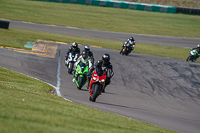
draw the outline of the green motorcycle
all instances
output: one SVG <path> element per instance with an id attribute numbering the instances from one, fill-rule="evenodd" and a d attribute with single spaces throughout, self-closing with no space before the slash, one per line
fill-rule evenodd
<path id="1" fill-rule="evenodd" d="M 81 64 L 78 64 L 76 69 L 75 76 L 75 82 L 77 86 L 77 87 L 80 91 L 81 89 L 85 84 L 87 80 L 88 68 L 89 67 L 85 64 L 83 63 L 79 63 Z"/>
<path id="2" fill-rule="evenodd" d="M 195 62 L 198 57 L 199 57 L 198 54 L 199 54 L 197 50 L 195 49 L 191 50 L 190 49 L 190 54 L 186 60 L 187 61 L 192 60 L 190 61 Z"/>

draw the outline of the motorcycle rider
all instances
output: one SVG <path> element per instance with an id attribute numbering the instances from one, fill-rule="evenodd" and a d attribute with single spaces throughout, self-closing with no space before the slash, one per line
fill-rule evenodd
<path id="1" fill-rule="evenodd" d="M 126 41 L 130 41 L 129 42 L 131 49 L 131 51 L 134 50 L 135 44 L 135 39 L 132 37 L 131 37 Z"/>
<path id="2" fill-rule="evenodd" d="M 101 67 L 102 70 L 106 72 L 107 75 L 106 78 L 104 90 L 101 92 L 105 92 L 105 87 L 110 84 L 111 78 L 112 78 L 114 74 L 112 65 L 110 61 L 110 55 L 106 53 L 102 55 L 102 60 L 98 60 L 95 64 L 95 65 L 90 68 L 88 74 L 88 84 L 87 88 L 89 88 L 89 85 L 92 74 L 95 69 Z"/>
<path id="3" fill-rule="evenodd" d="M 130 52 L 133 50 L 134 50 L 135 44 L 135 39 L 132 37 L 128 38 L 130 39 L 126 39 L 128 40 L 124 42 L 122 46 L 122 50 L 121 48 L 120 53 L 121 55 L 123 48 L 124 50 L 124 44 L 129 44 L 130 49 L 129 53 Z"/>
<path id="4" fill-rule="evenodd" d="M 94 58 L 93 53 L 94 52 L 90 51 L 90 46 L 86 45 L 84 48 L 87 52 L 88 50 L 88 55 L 92 61 L 92 64 L 94 64 Z"/>
<path id="5" fill-rule="evenodd" d="M 85 50 L 84 49 L 81 53 L 81 55 L 77 60 L 77 61 L 74 65 L 74 77 L 72 81 L 74 82 L 75 80 L 75 76 L 76 68 L 79 63 L 83 63 L 87 65 L 88 65 L 89 70 L 92 66 L 92 61 L 88 55 L 88 52 Z"/>
<path id="6" fill-rule="evenodd" d="M 196 59 L 200 57 L 200 44 L 198 44 L 197 47 L 193 48 L 190 49 L 190 54 L 187 58 L 186 61 L 187 61 L 191 60 L 192 62 L 196 61 Z M 191 54 L 192 53 L 194 54 Z"/>
<path id="7" fill-rule="evenodd" d="M 79 57 L 80 53 L 80 48 L 78 47 L 78 43 L 74 42 L 73 41 L 72 46 L 70 46 L 66 54 L 68 54 L 64 57 L 66 57 L 65 64 L 67 67 L 69 62 L 68 59 L 69 53 L 71 53 L 73 51 L 78 54 Z"/>
<path id="8" fill-rule="evenodd" d="M 198 44 L 196 48 L 192 48 L 191 50 L 197 50 L 198 52 L 198 57 L 196 58 L 200 57 L 200 44 Z"/>

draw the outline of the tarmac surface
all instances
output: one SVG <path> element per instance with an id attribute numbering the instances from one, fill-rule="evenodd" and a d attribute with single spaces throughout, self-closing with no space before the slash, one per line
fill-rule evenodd
<path id="1" fill-rule="evenodd" d="M 106 92 L 98 97 L 95 103 L 89 101 L 89 93 L 85 87 L 85 85 L 82 90 L 77 90 L 75 83 L 72 82 L 73 75 L 68 74 L 67 69 L 64 63 L 66 50 L 71 45 L 59 45 L 57 54 L 55 58 L 42 57 L 38 55 L 17 52 L 9 49 L 0 48 L 0 67 L 2 67 L 22 73 L 39 79 L 52 85 L 57 86 L 57 82 L 58 64 L 60 59 L 60 73 L 59 77 L 60 81 L 60 91 L 63 98 L 66 98 L 74 102 L 82 104 L 104 111 L 121 115 L 166 128 L 185 133 L 198 133 L 200 130 L 200 82 L 200 64 L 196 62 L 188 62 L 181 60 L 155 56 L 133 53 L 128 56 L 123 56 L 119 54 L 119 51 L 115 50 L 91 47 L 91 49 L 94 53 L 95 59 L 96 61 L 100 59 L 103 53 L 109 53 L 111 56 L 111 60 L 114 70 L 114 76 L 110 85 L 106 87 Z M 79 47 L 83 50 L 83 45 Z"/>
<path id="2" fill-rule="evenodd" d="M 59 43 L 55 58 L 42 57 L 42 56 L 26 53 L 17 52 L 10 49 L 0 48 L 0 66 L 18 72 L 37 78 L 52 85 L 57 86 L 58 80 L 58 70 L 60 74 L 59 79 L 60 84 L 59 86 L 62 97 L 66 98 L 74 102 L 82 104 L 104 111 L 121 115 L 159 126 L 184 133 L 199 133 L 200 129 L 200 63 L 196 62 L 186 62 L 185 60 L 181 60 L 163 57 L 134 53 L 132 53 L 128 56 L 123 56 L 119 54 L 119 51 L 110 49 L 91 47 L 92 52 L 94 53 L 95 61 L 101 59 L 102 54 L 107 53 L 111 54 L 111 60 L 115 74 L 110 85 L 106 87 L 106 92 L 98 97 L 95 103 L 89 101 L 89 93 L 84 86 L 82 90 L 78 90 L 72 81 L 73 75 L 67 74 L 67 69 L 64 63 L 66 51 L 70 45 L 60 45 Z M 79 46 L 82 51 L 84 46 Z M 34 29 L 34 26 L 30 27 Z"/>
<path id="3" fill-rule="evenodd" d="M 182 47 L 191 48 L 196 47 L 200 42 L 200 38 L 195 38 L 175 37 L 163 36 L 147 35 L 141 34 L 127 33 L 111 32 L 105 31 L 101 31 L 85 29 L 68 27 L 62 26 L 48 25 L 36 23 L 30 23 L 18 21 L 10 20 L 10 27 L 23 29 L 39 31 L 54 33 L 67 35 L 85 37 L 92 38 L 96 38 L 110 40 L 122 41 L 122 42 L 126 40 L 130 37 L 133 36 L 136 41 L 136 45 L 137 43 L 150 44 L 156 45 L 171 46 Z"/>

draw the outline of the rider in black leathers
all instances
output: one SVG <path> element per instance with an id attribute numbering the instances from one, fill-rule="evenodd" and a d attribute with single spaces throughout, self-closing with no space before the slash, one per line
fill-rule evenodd
<path id="1" fill-rule="evenodd" d="M 93 72 L 96 68 L 97 67 L 101 67 L 103 71 L 104 70 L 105 71 L 107 76 L 106 77 L 105 86 L 103 91 L 101 92 L 105 92 L 105 87 L 110 84 L 110 81 L 114 74 L 112 65 L 110 61 L 110 55 L 105 53 L 102 57 L 102 60 L 97 61 L 89 70 L 88 75 L 88 84 L 87 88 L 89 88 L 89 85 L 91 77 Z"/>
<path id="2" fill-rule="evenodd" d="M 65 58 L 66 56 L 65 65 L 68 65 L 69 61 L 68 60 L 69 53 L 73 52 L 71 51 L 76 51 L 74 52 L 78 54 L 79 57 L 80 53 L 80 48 L 78 47 L 78 43 L 74 42 L 73 44 L 72 42 L 72 46 L 70 46 L 67 52 Z"/>

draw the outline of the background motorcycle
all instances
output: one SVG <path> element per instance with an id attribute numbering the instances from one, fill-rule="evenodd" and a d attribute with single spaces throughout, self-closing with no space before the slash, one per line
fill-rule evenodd
<path id="1" fill-rule="evenodd" d="M 127 44 L 123 44 L 123 49 L 121 53 L 122 55 L 126 55 L 127 56 L 131 51 L 130 44 L 128 42 Z"/>
<path id="2" fill-rule="evenodd" d="M 186 60 L 187 61 L 191 60 L 192 62 L 196 61 L 196 60 L 198 57 L 198 51 L 194 49 L 195 50 L 190 50 L 190 54 Z"/>
<path id="3" fill-rule="evenodd" d="M 94 71 L 91 78 L 89 88 L 90 97 L 89 98 L 90 101 L 95 102 L 97 97 L 100 95 L 105 86 L 106 74 L 102 69 L 98 69 L 94 70 Z"/>
<path id="4" fill-rule="evenodd" d="M 73 52 L 69 53 L 68 60 L 69 61 L 68 66 L 68 73 L 71 74 L 72 74 L 73 69 L 74 65 L 74 64 L 77 60 L 78 58 L 78 54 L 76 52 L 72 51 Z"/>
<path id="5" fill-rule="evenodd" d="M 85 84 L 87 80 L 88 68 L 89 67 L 85 64 L 83 63 L 79 63 L 81 64 L 78 64 L 76 69 L 75 76 L 75 82 L 77 86 L 78 89 L 80 90 Z"/>

